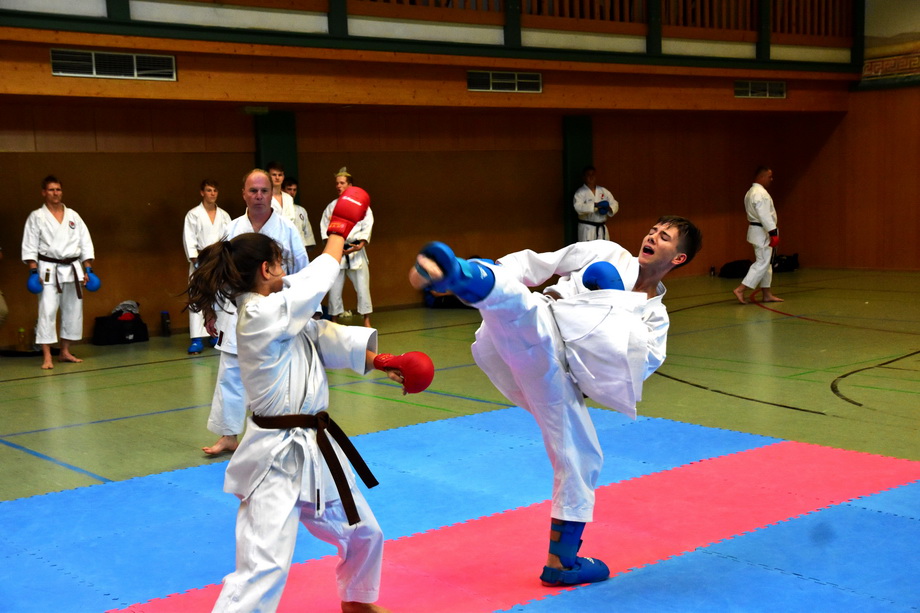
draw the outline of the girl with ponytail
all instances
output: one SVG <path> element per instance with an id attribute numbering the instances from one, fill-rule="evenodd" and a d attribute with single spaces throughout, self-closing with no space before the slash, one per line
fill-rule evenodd
<path id="1" fill-rule="evenodd" d="M 238 311 L 237 346 L 240 370 L 250 415 L 244 436 L 227 467 L 224 490 L 238 496 L 236 570 L 226 577 L 214 611 L 276 611 L 289 572 L 299 521 L 315 536 L 337 547 L 341 560 L 335 571 L 342 612 L 383 612 L 387 610 L 373 603 L 378 598 L 384 538 L 377 521 L 357 485 L 352 466 L 369 488 L 378 483 L 351 442 L 327 413 L 329 397 L 325 369 L 350 369 L 364 375 L 376 367 L 403 386 L 404 393 L 420 393 L 432 382 L 433 366 L 427 355 L 415 351 L 398 356 L 377 353 L 377 331 L 369 327 L 345 326 L 312 317 L 337 276 L 349 225 L 362 218 L 370 199 L 359 187 L 343 194 L 337 207 L 336 233 L 330 234 L 323 253 L 297 274 L 285 275 L 281 247 L 268 236 L 251 232 L 212 245 L 201 251 L 188 288 L 189 308 L 213 318 L 216 303 L 233 302 Z"/>

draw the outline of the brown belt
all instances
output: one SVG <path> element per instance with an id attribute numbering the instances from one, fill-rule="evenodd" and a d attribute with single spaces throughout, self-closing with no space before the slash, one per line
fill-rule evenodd
<path id="1" fill-rule="evenodd" d="M 379 483 L 357 450 L 339 426 L 334 422 L 325 410 L 315 415 L 305 414 L 274 416 L 264 416 L 252 415 L 253 422 L 259 427 L 267 429 L 291 429 L 295 428 L 316 429 L 318 446 L 331 473 L 344 508 L 350 525 L 358 524 L 360 518 L 346 476 L 338 457 L 329 439 L 329 435 L 338 443 L 362 480 L 369 489 L 379 484 Z M 317 492 L 317 505 L 319 505 L 319 492 Z"/>
<path id="2" fill-rule="evenodd" d="M 47 262 L 62 265 L 74 264 L 78 259 L 77 257 L 62 259 L 53 258 L 39 254 L 39 261 Z M 74 265 L 74 281 L 77 297 L 82 300 L 82 286 L 77 267 Z M 59 282 L 57 274 L 57 269 L 55 269 L 55 286 L 58 294 L 63 292 Z"/>

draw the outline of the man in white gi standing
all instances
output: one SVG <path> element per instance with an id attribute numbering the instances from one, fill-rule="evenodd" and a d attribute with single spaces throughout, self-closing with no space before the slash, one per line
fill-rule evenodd
<path id="1" fill-rule="evenodd" d="M 190 264 L 189 275 L 194 271 L 197 265 L 198 253 L 207 246 L 224 238 L 231 220 L 228 213 L 217 205 L 219 191 L 217 182 L 210 179 L 204 179 L 200 186 L 201 203 L 187 212 L 184 223 L 183 242 L 186 255 Z M 204 348 L 203 338 L 210 337 L 205 327 L 203 315 L 197 312 L 189 311 L 189 331 L 191 342 L 187 352 L 192 355 L 200 354 Z"/>
<path id="2" fill-rule="evenodd" d="M 30 214 L 25 225 L 22 246 L 22 261 L 30 268 L 29 290 L 40 294 L 38 320 L 36 328 L 36 343 L 42 346 L 43 356 L 42 369 L 54 369 L 50 345 L 58 341 L 56 329 L 57 311 L 61 310 L 60 361 L 78 363 L 83 361 L 70 353 L 71 342 L 83 339 L 83 286 L 89 281 L 94 255 L 94 247 L 87 227 L 77 212 L 62 203 L 62 184 L 55 176 L 49 175 L 42 182 L 43 206 Z"/>
<path id="3" fill-rule="evenodd" d="M 769 167 L 761 166 L 756 169 L 754 183 L 745 195 L 744 202 L 748 223 L 747 240 L 754 248 L 755 260 L 739 286 L 734 289 L 733 293 L 741 304 L 749 304 L 749 297 L 745 297 L 745 292 L 760 287 L 763 295 L 762 302 L 781 302 L 785 301 L 772 293 L 772 261 L 773 251 L 780 241 L 777 225 L 777 217 L 773 201 L 767 190 L 773 181 L 773 172 Z"/>
<path id="4" fill-rule="evenodd" d="M 483 321 L 472 347 L 473 358 L 496 387 L 512 402 L 531 413 L 539 425 L 553 470 L 553 485 L 549 553 L 540 578 L 544 585 L 557 586 L 603 581 L 609 576 L 609 569 L 601 560 L 577 556 L 586 522 L 593 521 L 596 482 L 603 463 L 602 450 L 584 396 L 634 417 L 644 380 L 664 362 L 669 319 L 662 299 L 666 290 L 661 280 L 670 270 L 690 262 L 702 245 L 701 233 L 689 220 L 674 216 L 661 217 L 642 240 L 639 256 L 634 258 L 625 248 L 608 241 L 579 242 L 552 253 L 518 252 L 501 258 L 496 264 L 457 258 L 444 243 L 430 243 L 422 249 L 415 268 L 410 271 L 410 283 L 418 289 L 429 286 L 436 291 L 448 291 L 480 311 Z M 539 294 L 530 290 L 559 274 L 559 281 Z"/>
<path id="5" fill-rule="evenodd" d="M 237 354 L 236 338 L 237 318 L 236 305 L 224 304 L 217 307 L 217 321 L 213 324 L 217 338 L 216 348 L 221 351 L 217 382 L 208 421 L 208 429 L 220 437 L 215 444 L 201 449 L 208 455 L 219 455 L 237 449 L 239 435 L 243 432 L 246 415 L 246 404 Z M 304 268 L 309 262 L 298 230 L 273 207 L 272 180 L 266 171 L 254 168 L 244 180 L 243 197 L 247 207 L 245 214 L 231 221 L 225 240 L 229 240 L 243 233 L 255 232 L 269 236 L 282 246 L 286 274 L 293 274 Z"/>
<path id="6" fill-rule="evenodd" d="M 573 198 L 574 207 L 578 215 L 578 242 L 594 240 L 609 240 L 609 236 L 606 226 L 606 221 L 618 212 L 618 203 L 609 191 L 596 184 L 596 169 L 592 166 L 587 166 L 583 172 L 584 185 L 577 190 Z"/>
<path id="7" fill-rule="evenodd" d="M 339 276 L 328 294 L 328 308 L 332 321 L 336 323 L 345 310 L 342 296 L 346 274 L 354 286 L 357 298 L 357 312 L 363 316 L 363 325 L 371 328 L 370 315 L 373 310 L 370 292 L 369 259 L 365 248 L 370 240 L 374 221 L 373 212 L 369 209 L 364 219 L 356 224 L 346 239 L 346 246 L 341 262 L 341 270 Z M 343 166 L 336 175 L 336 189 L 339 196 L 349 187 L 353 185 L 353 177 Z M 327 231 L 338 196 L 325 209 L 320 225 L 321 235 L 324 240 L 328 238 Z"/>

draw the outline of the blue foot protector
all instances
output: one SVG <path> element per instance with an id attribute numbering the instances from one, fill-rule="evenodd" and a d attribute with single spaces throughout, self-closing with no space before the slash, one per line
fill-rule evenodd
<path id="1" fill-rule="evenodd" d="M 582 281 L 586 288 L 590 290 L 612 289 L 619 290 L 624 290 L 624 285 L 620 276 L 614 265 L 605 261 L 600 261 L 592 264 L 585 269 L 582 277 Z"/>
<path id="2" fill-rule="evenodd" d="M 560 561 L 566 570 L 556 569 L 545 566 L 540 578 L 544 585 L 550 586 L 573 585 L 603 581 L 610 577 L 609 569 L 604 562 L 592 558 L 580 557 L 576 555 L 582 544 L 581 536 L 585 527 L 585 523 L 565 520 L 553 520 L 551 524 L 551 531 L 559 534 L 559 540 L 550 540 L 549 552 L 559 557 Z"/>
<path id="3" fill-rule="evenodd" d="M 495 283 L 494 273 L 486 266 L 476 261 L 469 261 L 456 257 L 450 247 L 440 242 L 430 242 L 423 247 L 420 253 L 434 261 L 444 274 L 444 279 L 431 283 L 430 288 L 437 292 L 452 292 L 460 299 L 470 303 L 481 301 L 490 293 Z M 424 278 L 429 278 L 427 274 L 420 266 L 416 265 L 416 269 Z"/>
<path id="4" fill-rule="evenodd" d="M 564 570 L 556 569 L 545 566 L 540 578 L 543 585 L 548 587 L 557 586 L 565 586 L 599 582 L 608 579 L 610 575 L 609 569 L 604 562 L 592 558 L 576 557 L 576 562 L 570 570 Z"/>
<path id="5" fill-rule="evenodd" d="M 209 335 L 208 339 L 208 343 L 212 348 L 216 347 L 218 338 L 216 337 L 210 337 Z"/>
<path id="6" fill-rule="evenodd" d="M 203 350 L 203 344 L 201 338 L 194 338 L 191 344 L 188 349 L 188 354 L 200 354 Z"/>

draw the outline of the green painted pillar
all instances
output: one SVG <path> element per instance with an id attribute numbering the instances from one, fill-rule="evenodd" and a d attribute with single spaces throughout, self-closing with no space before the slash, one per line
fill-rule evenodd
<path id="1" fill-rule="evenodd" d="M 865 32 L 866 10 L 866 0 L 854 0 L 853 5 L 853 24 L 851 56 L 851 64 L 855 70 L 862 71 L 865 58 Z"/>
<path id="2" fill-rule="evenodd" d="M 562 197 L 564 244 L 571 244 L 577 241 L 577 215 L 573 207 L 573 197 L 575 192 L 583 183 L 582 172 L 585 166 L 593 165 L 593 125 L 591 116 L 580 115 L 576 116 L 564 116 L 563 121 L 563 192 Z"/>
<path id="3" fill-rule="evenodd" d="M 329 0 L 328 21 L 329 35 L 337 37 L 344 37 L 348 36 L 347 12 L 347 0 Z"/>
<path id="4" fill-rule="evenodd" d="M 521 0 L 505 0 L 505 21 L 503 33 L 504 37 L 504 44 L 506 47 L 519 48 L 522 46 L 522 36 L 521 15 L 522 13 Z"/>
<path id="5" fill-rule="evenodd" d="M 661 1 L 654 1 L 647 2 L 647 24 L 648 30 L 646 40 L 646 51 L 647 55 L 661 56 L 662 52 L 662 22 Z"/>
<path id="6" fill-rule="evenodd" d="M 758 34 L 756 46 L 756 59 L 760 61 L 770 61 L 770 53 L 772 29 L 772 0 L 760 0 L 758 4 Z"/>
<path id="7" fill-rule="evenodd" d="M 106 14 L 109 19 L 115 21 L 130 21 L 130 9 L 129 0 L 106 0 Z"/>
<path id="8" fill-rule="evenodd" d="M 257 167 L 264 168 L 267 163 L 273 161 L 280 162 L 284 167 L 286 176 L 298 177 L 298 155 L 295 113 L 286 111 L 270 111 L 266 113 L 254 116 L 254 121 L 256 144 L 256 158 L 255 163 Z"/>

